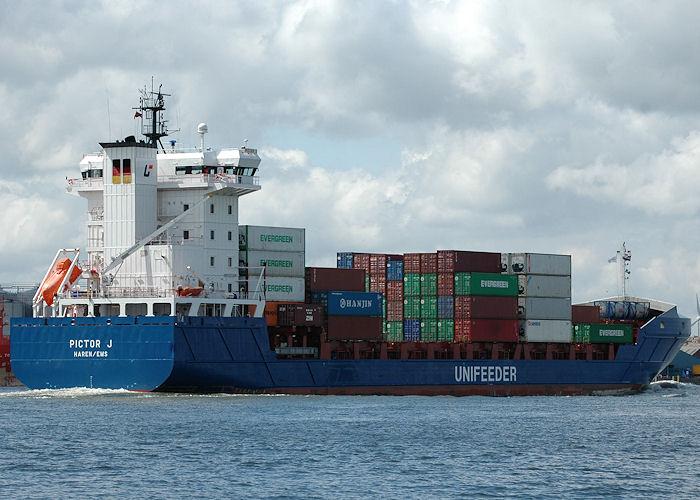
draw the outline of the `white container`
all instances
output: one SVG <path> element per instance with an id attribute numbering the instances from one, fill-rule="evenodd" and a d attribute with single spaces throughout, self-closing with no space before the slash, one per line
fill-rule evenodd
<path id="1" fill-rule="evenodd" d="M 571 275 L 571 255 L 524 253 L 511 253 L 509 260 L 510 263 L 508 272 L 520 274 L 533 274 L 567 276 Z"/>
<path id="2" fill-rule="evenodd" d="M 570 343 L 572 338 L 572 326 L 571 321 L 561 320 L 527 319 L 519 321 L 519 330 L 520 336 L 529 342 Z"/>
<path id="3" fill-rule="evenodd" d="M 294 228 L 263 226 L 239 225 L 239 248 L 243 250 L 263 250 L 270 251 L 301 252 L 305 251 L 305 228 Z"/>
<path id="4" fill-rule="evenodd" d="M 518 297 L 518 317 L 522 319 L 566 320 L 571 321 L 571 298 L 554 298 L 532 297 Z"/>
<path id="5" fill-rule="evenodd" d="M 546 297 L 571 298 L 571 276 L 538 275 L 528 274 L 530 275 L 518 275 L 519 289 L 518 295 L 532 297 Z"/>
<path id="6" fill-rule="evenodd" d="M 305 275 L 305 254 L 302 252 L 278 252 L 255 250 L 241 250 L 239 253 L 239 267 L 248 268 L 248 276 L 258 276 L 265 266 L 266 276 L 273 277 L 278 276 L 303 278 Z"/>
<path id="7" fill-rule="evenodd" d="M 276 277 L 268 277 L 265 281 L 265 297 L 267 301 L 300 302 L 304 302 L 305 296 L 305 285 L 304 278 Z M 258 278 L 249 277 L 248 281 L 249 293 L 250 298 L 255 298 L 254 295 L 258 282 Z"/>

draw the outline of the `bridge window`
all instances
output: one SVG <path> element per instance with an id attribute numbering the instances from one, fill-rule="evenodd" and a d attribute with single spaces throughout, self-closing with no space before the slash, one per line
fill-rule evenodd
<path id="1" fill-rule="evenodd" d="M 131 183 L 131 168 L 130 159 L 124 159 L 123 162 L 123 183 L 126 184 Z"/>
<path id="2" fill-rule="evenodd" d="M 117 159 L 113 159 L 112 164 L 113 162 L 113 184 L 120 184 L 121 182 L 121 160 Z"/>

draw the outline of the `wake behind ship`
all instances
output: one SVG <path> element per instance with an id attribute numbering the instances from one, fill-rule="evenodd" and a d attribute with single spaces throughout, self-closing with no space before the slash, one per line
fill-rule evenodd
<path id="1" fill-rule="evenodd" d="M 564 255 L 439 250 L 433 253 L 377 254 L 339 252 L 337 268 L 305 268 L 305 233 L 304 229 L 238 225 L 239 197 L 260 190 L 258 150 L 246 147 L 215 150 L 205 145 L 206 124 L 200 124 L 201 147 L 190 150 L 161 144 L 167 133 L 164 116 L 166 93 L 143 89 L 137 111 L 145 138 L 100 143 L 101 152 L 86 155 L 80 163 L 81 177 L 68 180 L 67 191 L 87 199 L 87 249 L 59 249 L 33 300 L 34 317 L 12 320 L 11 359 L 16 376 L 30 388 L 94 387 L 148 391 L 332 394 L 512 395 L 617 393 L 641 390 L 673 359 L 690 332 L 690 322 L 668 304 L 623 296 L 576 306 L 571 305 L 571 257 Z"/>

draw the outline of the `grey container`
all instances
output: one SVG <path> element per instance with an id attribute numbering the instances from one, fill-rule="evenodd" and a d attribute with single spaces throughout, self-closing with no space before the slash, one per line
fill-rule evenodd
<path id="1" fill-rule="evenodd" d="M 572 321 L 561 320 L 527 319 L 519 321 L 519 334 L 521 338 L 529 342 L 571 343 L 572 335 Z"/>
<path id="2" fill-rule="evenodd" d="M 523 319 L 563 320 L 571 321 L 571 298 L 554 298 L 532 297 L 518 297 L 518 318 Z"/>
<path id="3" fill-rule="evenodd" d="M 248 268 L 249 276 L 259 276 L 264 266 L 266 275 L 271 277 L 276 276 L 296 277 L 305 278 L 305 256 L 304 252 L 278 252 L 258 250 L 241 250 L 239 253 L 239 266 Z"/>
<path id="4" fill-rule="evenodd" d="M 511 253 L 509 256 L 509 273 L 524 274 L 535 274 L 548 275 L 571 276 L 571 255 L 546 254 L 526 253 Z"/>
<path id="5" fill-rule="evenodd" d="M 267 301 L 284 302 L 304 302 L 305 296 L 305 282 L 304 278 L 287 277 L 267 277 L 264 282 L 265 286 L 265 296 Z M 255 291 L 259 281 L 257 277 L 248 279 L 248 293 L 250 298 L 256 298 Z"/>
<path id="6" fill-rule="evenodd" d="M 263 250 L 270 251 L 301 252 L 305 251 L 305 228 L 296 228 L 265 226 L 239 225 L 239 248 L 242 250 Z"/>
<path id="7" fill-rule="evenodd" d="M 518 275 L 518 292 L 520 296 L 535 297 L 546 297 L 567 298 L 571 298 L 571 276 L 538 275 L 531 274 L 527 275 Z"/>

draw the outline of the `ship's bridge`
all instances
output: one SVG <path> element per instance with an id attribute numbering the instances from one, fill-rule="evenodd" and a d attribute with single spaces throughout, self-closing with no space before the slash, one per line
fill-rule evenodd
<path id="1" fill-rule="evenodd" d="M 199 149 L 188 151 L 172 149 L 158 154 L 158 173 L 159 189 L 208 188 L 213 188 L 222 194 L 233 195 L 241 195 L 260 190 L 259 178 L 256 174 L 261 160 L 255 149 L 243 147 L 239 148 L 216 150 L 203 150 Z"/>
<path id="2" fill-rule="evenodd" d="M 256 149 L 243 147 L 217 150 L 208 149 L 203 152 L 199 149 L 185 150 L 173 148 L 157 154 L 158 168 L 158 189 L 204 188 L 228 195 L 241 195 L 261 190 L 257 171 L 261 160 Z M 80 162 L 81 178 L 68 179 L 67 192 L 74 194 L 102 191 L 104 187 L 105 156 L 103 152 L 86 154 Z"/>

